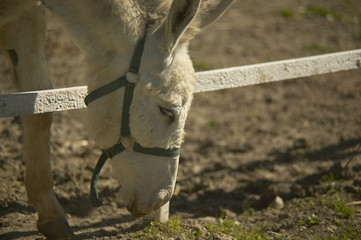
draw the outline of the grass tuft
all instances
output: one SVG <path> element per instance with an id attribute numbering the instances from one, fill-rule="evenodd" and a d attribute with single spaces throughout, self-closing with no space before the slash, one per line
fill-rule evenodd
<path id="1" fill-rule="evenodd" d="M 311 14 L 318 16 L 323 17 L 330 21 L 336 20 L 340 20 L 341 18 L 341 16 L 335 12 L 327 9 L 319 5 L 313 5 L 313 4 L 308 6 L 307 11 Z"/>
<path id="2" fill-rule="evenodd" d="M 297 15 L 297 11 L 294 10 L 289 8 L 283 8 L 279 10 L 280 15 L 284 17 L 292 17 L 296 15 Z"/>
<path id="3" fill-rule="evenodd" d="M 340 215 L 343 218 L 349 218 L 355 211 L 355 210 L 347 206 L 345 202 L 344 201 L 340 199 L 336 199 L 335 201 L 334 199 L 333 205 L 335 209 Z"/>
<path id="4" fill-rule="evenodd" d="M 220 219 L 220 223 L 218 224 L 206 224 L 205 227 L 210 233 L 210 236 L 220 235 L 226 235 L 238 240 L 268 240 L 273 239 L 275 238 L 267 236 L 265 232 L 261 229 L 259 229 L 255 227 L 250 231 L 247 230 L 242 227 L 237 221 L 229 220 L 225 219 L 225 220 Z M 212 238 L 209 239 L 213 239 L 213 236 Z"/>

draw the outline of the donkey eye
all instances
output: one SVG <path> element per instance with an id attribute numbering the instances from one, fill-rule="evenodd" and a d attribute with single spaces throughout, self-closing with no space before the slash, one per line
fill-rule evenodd
<path id="1" fill-rule="evenodd" d="M 168 117 L 171 122 L 174 122 L 175 118 L 174 112 L 172 110 L 165 108 L 159 106 L 160 113 L 164 116 Z"/>

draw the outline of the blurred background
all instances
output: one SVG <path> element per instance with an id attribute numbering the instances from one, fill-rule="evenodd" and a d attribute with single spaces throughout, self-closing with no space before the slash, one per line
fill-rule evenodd
<path id="1" fill-rule="evenodd" d="M 308 239 L 319 236 L 338 236 L 349 228 L 360 230 L 360 208 L 355 208 L 346 218 L 341 214 L 335 202 L 347 203 L 360 201 L 361 163 L 359 148 L 361 141 L 361 70 L 350 71 L 268 84 L 196 94 L 186 125 L 186 136 L 182 148 L 176 192 L 171 202 L 171 215 L 178 215 L 187 220 L 184 224 L 191 226 L 210 217 L 234 219 L 248 229 L 259 223 L 266 226 L 265 234 L 278 237 Z M 361 48 L 361 4 L 359 0 L 272 0 L 236 0 L 229 10 L 214 24 L 203 31 L 191 42 L 190 53 L 195 69 L 199 71 L 301 57 Z M 89 138 L 83 124 L 86 109 L 54 113 L 54 121 L 52 129 L 52 161 L 56 192 L 76 232 L 89 236 L 105 237 L 118 236 L 131 238 L 130 229 L 136 221 L 130 216 L 122 205 L 116 202 L 116 196 L 119 186 L 112 178 L 109 166 L 103 170 L 99 184 L 99 190 L 105 206 L 92 210 L 88 198 L 91 173 L 100 152 L 94 141 Z M 18 118 L 2 118 L 0 123 L 0 233 L 8 239 L 32 239 L 37 236 L 35 226 L 36 216 L 34 210 L 27 206 L 23 181 L 24 170 L 21 126 Z M 46 51 L 54 88 L 85 85 L 83 57 L 76 46 L 49 14 L 49 21 Z M 9 63 L 1 56 L 0 63 L 0 94 L 17 91 L 11 83 Z M 281 205 L 274 207 L 275 199 L 281 199 Z M 316 224 L 309 223 L 316 215 Z"/>

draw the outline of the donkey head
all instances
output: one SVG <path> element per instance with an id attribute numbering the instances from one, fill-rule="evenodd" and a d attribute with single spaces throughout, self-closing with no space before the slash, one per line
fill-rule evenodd
<path id="1" fill-rule="evenodd" d="M 127 74 L 127 80 L 136 83 L 129 111 L 129 126 L 132 138 L 144 148 L 174 149 L 180 147 L 182 141 L 185 122 L 191 104 L 195 80 L 193 66 L 187 51 L 188 41 L 195 25 L 200 29 L 211 23 L 224 12 L 227 7 L 232 1 L 210 1 L 203 3 L 199 0 L 177 1 L 171 5 L 168 15 L 159 26 L 147 30 L 138 76 Z M 120 195 L 121 200 L 125 203 L 129 211 L 136 217 L 148 214 L 157 209 L 169 201 L 174 191 L 178 166 L 179 156 L 157 156 L 140 152 L 125 150 L 112 158 L 113 172 L 121 184 Z M 111 94 L 89 109 L 89 128 L 102 147 L 108 148 L 116 143 L 119 139 L 121 122 L 124 90 L 122 89 L 116 94 Z M 105 116 L 99 122 L 100 115 Z M 124 145 L 129 144 L 120 142 Z"/>

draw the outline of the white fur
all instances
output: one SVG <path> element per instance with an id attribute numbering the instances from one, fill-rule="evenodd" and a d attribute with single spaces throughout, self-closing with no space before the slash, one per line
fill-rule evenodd
<path id="1" fill-rule="evenodd" d="M 160 0 L 42 0 L 44 4 L 63 25 L 86 56 L 88 71 L 86 79 L 90 91 L 104 85 L 126 73 L 137 42 L 146 32 L 146 41 L 140 69 L 139 77 L 130 111 L 130 127 L 132 136 L 144 147 L 156 147 L 165 148 L 180 147 L 186 118 L 191 104 L 194 87 L 194 70 L 187 51 L 188 41 L 203 27 L 209 24 L 222 14 L 231 1 L 227 0 L 186 0 L 182 1 Z M 45 22 L 42 6 L 36 0 L 0 0 L 0 45 L 4 53 L 13 48 L 19 57 L 19 62 L 14 67 L 14 72 L 22 90 L 51 88 L 44 52 Z M 149 213 L 167 203 L 173 194 L 178 166 L 178 157 L 158 157 L 127 151 L 111 159 L 113 171 L 122 186 L 120 192 L 120 197 L 134 216 L 141 216 Z M 64 218 L 64 213 L 56 199 L 53 191 L 49 159 L 49 130 L 51 122 L 51 114 L 22 117 L 25 131 L 26 187 L 30 203 L 34 205 L 39 214 L 38 229 L 51 239 L 54 233 L 47 231 L 49 224 L 58 225 Z M 120 134 L 123 89 L 120 89 L 91 103 L 89 107 L 87 124 L 90 134 L 102 148 L 110 147 L 117 142 Z M 159 107 L 173 110 L 174 122 L 162 114 Z M 63 231 L 60 223 L 58 231 Z M 66 230 L 62 235 L 68 237 Z"/>

